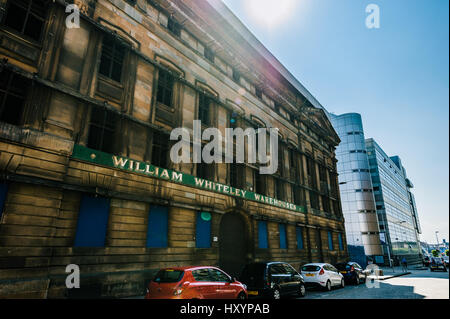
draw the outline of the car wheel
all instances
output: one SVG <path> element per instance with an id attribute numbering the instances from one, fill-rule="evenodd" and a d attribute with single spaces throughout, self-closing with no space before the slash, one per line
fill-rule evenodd
<path id="1" fill-rule="evenodd" d="M 326 288 L 325 286 L 326 291 L 331 291 L 332 289 L 331 284 L 332 283 L 328 280 L 326 284 Z"/>
<path id="2" fill-rule="evenodd" d="M 273 299 L 277 300 L 281 299 L 281 294 L 279 289 L 277 288 L 276 287 L 273 291 Z"/>
<path id="3" fill-rule="evenodd" d="M 344 279 L 341 279 L 341 283 L 340 287 L 343 288 L 345 287 L 345 283 Z M 357 276 L 357 281 L 359 281 L 358 277 Z"/>
<path id="4" fill-rule="evenodd" d="M 298 295 L 298 296 L 302 298 L 305 297 L 306 293 L 306 288 L 304 284 L 300 284 Z"/>
<path id="5" fill-rule="evenodd" d="M 243 300 L 247 299 L 245 293 L 241 292 L 238 296 L 238 298 L 236 299 Z"/>

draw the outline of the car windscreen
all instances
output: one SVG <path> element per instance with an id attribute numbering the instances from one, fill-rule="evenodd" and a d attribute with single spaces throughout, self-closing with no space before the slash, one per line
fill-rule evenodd
<path id="1" fill-rule="evenodd" d="M 307 272 L 315 272 L 319 271 L 321 267 L 320 266 L 312 265 L 305 265 L 307 266 L 303 266 L 301 270 Z"/>
<path id="2" fill-rule="evenodd" d="M 249 264 L 245 266 L 239 278 L 239 281 L 245 284 L 249 287 L 261 287 L 264 285 L 266 266 L 266 264 L 260 264 L 257 263 L 253 264 Z"/>
<path id="3" fill-rule="evenodd" d="M 184 271 L 168 269 L 164 269 L 166 270 L 160 270 L 157 274 L 153 280 L 154 282 L 163 283 L 175 283 L 179 282 L 182 278 L 184 274 Z"/>

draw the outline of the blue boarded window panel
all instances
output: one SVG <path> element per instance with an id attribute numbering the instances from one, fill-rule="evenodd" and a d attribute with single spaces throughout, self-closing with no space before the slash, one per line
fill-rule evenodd
<path id="1" fill-rule="evenodd" d="M 146 247 L 153 248 L 163 248 L 168 247 L 168 208 L 161 206 L 151 206 L 149 211 L 148 224 L 147 236 Z"/>
<path id="2" fill-rule="evenodd" d="M 286 225 L 284 224 L 279 224 L 279 228 L 280 244 L 280 249 L 287 249 L 287 245 L 286 230 Z"/>
<path id="3" fill-rule="evenodd" d="M 83 195 L 81 200 L 74 246 L 77 247 L 105 247 L 105 242 L 106 234 L 109 215 L 110 201 L 108 198 L 96 197 L 89 195 Z"/>
<path id="4" fill-rule="evenodd" d="M 8 184 L 6 183 L 0 183 L 0 219 L 1 219 L 4 207 L 5 201 L 6 201 L 6 197 L 8 190 Z"/>
<path id="5" fill-rule="evenodd" d="M 334 249 L 333 244 L 333 240 L 331 231 L 328 231 L 328 242 L 329 250 L 333 250 Z"/>
<path id="6" fill-rule="evenodd" d="M 211 246 L 211 214 L 207 212 L 197 212 L 196 227 L 196 248 L 210 248 Z"/>
<path id="7" fill-rule="evenodd" d="M 258 224 L 258 247 L 262 249 L 267 249 L 268 247 L 268 237 L 267 226 L 267 222 L 263 221 L 259 221 Z"/>
<path id="8" fill-rule="evenodd" d="M 297 249 L 301 250 L 304 249 L 303 236 L 303 232 L 301 227 L 296 227 L 297 244 Z"/>
<path id="9" fill-rule="evenodd" d="M 338 235 L 339 244 L 339 248 L 342 252 L 344 249 L 342 235 L 340 232 Z"/>

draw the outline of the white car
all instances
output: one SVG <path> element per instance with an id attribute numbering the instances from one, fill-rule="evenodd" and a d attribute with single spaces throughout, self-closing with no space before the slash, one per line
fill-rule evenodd
<path id="1" fill-rule="evenodd" d="M 312 263 L 304 265 L 301 269 L 301 275 L 304 277 L 305 285 L 310 287 L 314 286 L 323 288 L 328 291 L 337 286 L 343 288 L 345 287 L 344 277 L 335 267 L 330 264 L 324 263 Z"/>

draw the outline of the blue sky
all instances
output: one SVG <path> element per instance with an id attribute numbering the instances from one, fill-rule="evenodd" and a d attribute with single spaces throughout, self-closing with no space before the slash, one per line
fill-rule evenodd
<path id="1" fill-rule="evenodd" d="M 328 111 L 338 114 L 356 111 L 362 115 L 366 138 L 373 137 L 389 156 L 400 156 L 410 178 L 415 186 L 414 190 L 423 232 L 420 239 L 436 243 L 435 231 L 439 231 L 439 239 L 449 239 L 449 32 L 449 0 L 311 0 L 222 0 L 235 14 L 280 61 L 318 100 Z M 380 29 L 368 29 L 365 25 L 367 4 L 378 4 L 380 11 Z M 279 12 L 280 20 L 273 17 L 277 15 L 277 4 L 288 8 L 283 12 Z"/>

